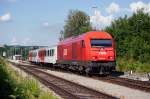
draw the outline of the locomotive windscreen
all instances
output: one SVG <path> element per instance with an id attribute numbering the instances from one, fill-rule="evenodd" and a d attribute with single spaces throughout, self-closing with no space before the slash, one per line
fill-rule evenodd
<path id="1" fill-rule="evenodd" d="M 91 39 L 91 47 L 112 47 L 112 40 L 110 39 Z"/>

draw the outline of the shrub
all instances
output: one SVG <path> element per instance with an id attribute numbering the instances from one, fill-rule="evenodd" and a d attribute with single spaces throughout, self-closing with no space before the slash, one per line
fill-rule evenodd
<path id="1" fill-rule="evenodd" d="M 150 64 L 146 63 L 142 63 L 138 61 L 136 61 L 133 59 L 128 59 L 128 60 L 124 58 L 118 58 L 117 61 L 117 70 L 125 72 L 127 71 L 131 71 L 132 69 L 133 72 L 142 73 L 146 73 L 150 72 Z"/>
<path id="2" fill-rule="evenodd" d="M 0 85 L 0 99 L 55 99 L 57 98 L 51 95 L 51 94 L 40 89 L 38 82 L 34 79 L 28 76 L 26 77 L 21 76 L 19 72 L 12 70 L 12 68 L 8 66 L 7 62 L 4 59 L 0 58 L 0 79 L 1 77 L 0 83 L 1 87 Z"/>

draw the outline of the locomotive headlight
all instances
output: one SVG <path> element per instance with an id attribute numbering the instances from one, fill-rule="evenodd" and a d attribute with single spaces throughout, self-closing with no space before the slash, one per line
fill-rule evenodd
<path id="1" fill-rule="evenodd" d="M 92 59 L 97 59 L 97 56 L 93 56 Z"/>
<path id="2" fill-rule="evenodd" d="M 93 59 L 95 59 L 94 55 L 92 58 Z"/>
<path id="3" fill-rule="evenodd" d="M 110 59 L 113 59 L 113 57 L 111 56 L 107 57 Z"/>

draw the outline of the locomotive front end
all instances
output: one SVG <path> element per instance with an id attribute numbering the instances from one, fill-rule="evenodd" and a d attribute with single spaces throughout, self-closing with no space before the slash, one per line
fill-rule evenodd
<path id="1" fill-rule="evenodd" d="M 113 70 L 115 70 L 116 63 L 115 46 L 113 38 L 109 34 L 104 32 L 104 33 L 101 34 L 101 35 L 97 33 L 95 37 L 94 35 L 89 38 L 89 52 L 90 64 L 88 70 L 87 68 L 87 72 L 94 73 L 104 74 L 108 74 Z"/>

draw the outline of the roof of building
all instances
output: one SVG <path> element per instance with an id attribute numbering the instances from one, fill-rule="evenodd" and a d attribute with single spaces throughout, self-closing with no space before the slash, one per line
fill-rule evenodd
<path id="1" fill-rule="evenodd" d="M 1 44 L 0 43 L 0 48 L 5 46 Z"/>

